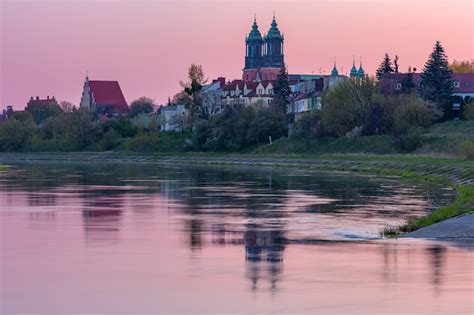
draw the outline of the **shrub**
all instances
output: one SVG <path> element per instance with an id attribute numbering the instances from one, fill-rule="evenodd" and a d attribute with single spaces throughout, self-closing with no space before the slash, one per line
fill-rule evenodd
<path id="1" fill-rule="evenodd" d="M 286 134 L 285 117 L 281 112 L 266 108 L 262 108 L 257 111 L 255 118 L 250 125 L 248 130 L 247 139 L 248 145 L 255 145 L 264 143 L 268 143 L 270 138 L 274 141 Z"/>
<path id="2" fill-rule="evenodd" d="M 299 138 L 308 139 L 317 137 L 321 135 L 321 115 L 320 111 L 315 111 L 303 116 L 294 123 L 291 135 L 292 138 Z"/>
<path id="3" fill-rule="evenodd" d="M 46 140 L 64 138 L 65 133 L 67 129 L 66 114 L 60 114 L 60 115 L 52 117 L 47 118 L 39 127 L 39 133 L 42 139 Z"/>
<path id="4" fill-rule="evenodd" d="M 363 126 L 357 126 L 359 127 L 354 127 L 354 129 L 346 133 L 345 136 L 346 138 L 351 139 L 359 137 L 362 135 L 362 130 Z"/>
<path id="5" fill-rule="evenodd" d="M 37 125 L 41 124 L 43 121 L 50 117 L 54 117 L 64 112 L 63 111 L 59 105 L 60 104 L 42 104 L 36 101 L 33 101 L 33 103 L 28 105 L 25 109 L 25 111 L 29 112 L 32 116 L 34 121 Z"/>
<path id="6" fill-rule="evenodd" d="M 198 150 L 229 151 L 238 151 L 258 144 L 267 143 L 270 136 L 274 141 L 285 135 L 286 131 L 284 116 L 282 113 L 269 108 L 254 106 L 250 106 L 243 108 L 229 109 L 222 113 L 216 115 L 208 121 L 201 121 L 196 123 L 193 134 L 193 149 Z"/>
<path id="7" fill-rule="evenodd" d="M 208 150 L 206 143 L 209 136 L 211 130 L 209 122 L 206 120 L 199 120 L 195 125 L 195 127 L 192 138 L 192 145 L 195 150 L 204 150 L 202 151 Z"/>
<path id="8" fill-rule="evenodd" d="M 411 152 L 416 150 L 422 147 L 424 143 L 424 139 L 419 133 L 413 132 L 413 133 L 402 135 L 397 137 L 399 147 L 402 152 Z"/>
<path id="9" fill-rule="evenodd" d="M 25 111 L 26 112 L 22 112 L 14 113 L 11 119 L 0 125 L 0 150 L 5 151 L 23 151 L 28 150 L 31 144 L 33 137 L 35 133 L 35 124 L 33 118 L 31 114 Z"/>
<path id="10" fill-rule="evenodd" d="M 364 120 L 363 135 L 371 135 L 391 132 L 393 128 L 393 114 L 395 109 L 400 103 L 404 96 L 391 95 L 387 95 L 378 93 L 374 93 L 371 99 L 370 107 L 368 110 Z"/>
<path id="11" fill-rule="evenodd" d="M 181 152 L 185 150 L 187 146 L 187 138 L 188 134 L 170 132 L 170 133 L 155 134 L 149 133 L 141 133 L 136 136 L 132 138 L 129 138 L 124 141 L 123 146 L 126 150 L 136 151 L 155 152 Z"/>
<path id="12" fill-rule="evenodd" d="M 474 102 L 472 101 L 465 103 L 463 109 L 463 118 L 466 120 L 474 120 Z"/>
<path id="13" fill-rule="evenodd" d="M 460 151 L 463 156 L 470 160 L 474 160 L 474 142 L 472 141 L 466 141 L 461 144 L 461 146 Z"/>
<path id="14" fill-rule="evenodd" d="M 410 131 L 410 129 L 421 127 L 426 127 L 432 124 L 436 120 L 441 117 L 442 113 L 438 110 L 434 104 L 411 95 L 400 99 L 403 102 L 395 108 L 393 115 L 394 129 L 395 133 L 404 134 Z"/>
<path id="15" fill-rule="evenodd" d="M 73 144 L 75 150 L 80 150 L 85 148 L 95 142 L 100 134 L 100 129 L 98 124 L 94 120 L 93 114 L 86 108 L 81 108 L 77 110 L 74 110 L 66 115 L 66 123 L 67 127 L 65 136 L 68 141 Z"/>
<path id="16" fill-rule="evenodd" d="M 134 117 L 138 115 L 143 113 L 145 114 L 152 113 L 154 109 L 154 103 L 152 99 L 145 97 L 141 97 L 138 99 L 133 101 L 130 106 L 130 117 Z"/>
<path id="17" fill-rule="evenodd" d="M 138 127 L 132 123 L 130 119 L 126 118 L 114 118 L 108 120 L 104 123 L 103 124 L 103 130 L 106 132 L 110 130 L 114 130 L 119 136 L 125 138 L 130 137 L 134 137 L 137 133 L 138 131 Z"/>
<path id="18" fill-rule="evenodd" d="M 107 150 L 111 150 L 115 148 L 119 145 L 120 141 L 120 136 L 115 130 L 111 129 L 109 130 L 103 134 L 102 138 L 99 143 L 99 149 L 107 151 Z"/>

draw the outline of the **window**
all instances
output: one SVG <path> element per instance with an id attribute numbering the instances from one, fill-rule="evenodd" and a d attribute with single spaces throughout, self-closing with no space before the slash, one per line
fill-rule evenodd
<path id="1" fill-rule="evenodd" d="M 258 90 L 258 94 L 263 94 L 263 89 L 259 88 Z"/>
<path id="2" fill-rule="evenodd" d="M 269 94 L 273 94 L 273 89 L 269 89 L 268 92 Z"/>
<path id="3" fill-rule="evenodd" d="M 458 81 L 453 81 L 453 87 L 455 88 L 459 88 L 460 86 L 460 82 Z"/>
<path id="4" fill-rule="evenodd" d="M 402 88 L 401 83 L 397 83 L 395 89 L 397 90 L 401 90 L 401 86 Z"/>

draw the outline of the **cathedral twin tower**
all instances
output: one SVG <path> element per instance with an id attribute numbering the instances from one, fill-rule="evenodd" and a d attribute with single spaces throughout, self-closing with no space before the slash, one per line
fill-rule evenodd
<path id="1" fill-rule="evenodd" d="M 243 70 L 243 81 L 250 81 L 275 80 L 281 68 L 284 68 L 284 52 L 283 45 L 284 39 L 278 28 L 275 18 L 274 16 L 271 25 L 271 26 L 266 36 L 262 37 L 255 18 L 250 32 L 246 39 L 246 45 L 245 66 Z"/>

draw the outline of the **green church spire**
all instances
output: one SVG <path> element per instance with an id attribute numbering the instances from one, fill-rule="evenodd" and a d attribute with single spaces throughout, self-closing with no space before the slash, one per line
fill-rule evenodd
<path id="1" fill-rule="evenodd" d="M 361 78 L 365 76 L 365 72 L 362 66 L 362 61 L 360 61 L 360 65 L 357 73 L 360 78 L 361 76 Z"/>
<path id="2" fill-rule="evenodd" d="M 355 58 L 353 58 L 353 63 L 352 67 L 350 71 L 350 75 L 351 77 L 355 77 L 358 76 L 358 70 L 355 65 Z"/>
<path id="3" fill-rule="evenodd" d="M 331 72 L 331 76 L 338 76 L 339 74 L 336 66 L 336 62 L 334 62 L 334 66 Z"/>
<path id="4" fill-rule="evenodd" d="M 274 13 L 272 21 L 271 26 L 267 34 L 267 38 L 281 38 L 282 36 L 278 28 L 278 25 L 276 21 L 275 15 Z"/>
<path id="5" fill-rule="evenodd" d="M 252 27 L 252 28 L 247 38 L 247 40 L 262 40 L 262 37 L 260 32 L 258 28 L 258 26 L 256 20 L 256 16 L 254 16 L 254 21 Z"/>

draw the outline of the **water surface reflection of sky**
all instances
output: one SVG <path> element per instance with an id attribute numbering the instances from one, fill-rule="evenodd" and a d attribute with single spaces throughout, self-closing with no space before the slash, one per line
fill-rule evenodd
<path id="1" fill-rule="evenodd" d="M 280 313 L 447 314 L 468 314 L 473 312 L 473 252 L 449 244 L 409 240 L 397 241 L 370 241 L 382 228 L 425 213 L 428 209 L 450 199 L 452 193 L 441 188 L 372 177 L 340 173 L 316 173 L 294 170 L 200 167 L 105 165 L 90 166 L 82 165 L 16 165 L 0 176 L 1 241 L 1 304 L 3 313 L 224 313 L 248 313 L 263 312 Z"/>

